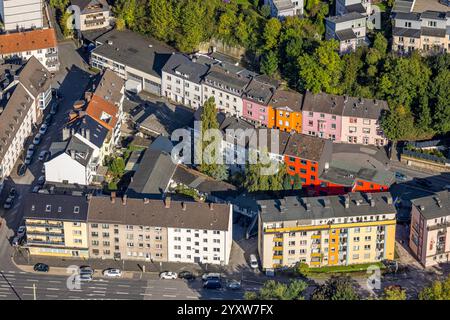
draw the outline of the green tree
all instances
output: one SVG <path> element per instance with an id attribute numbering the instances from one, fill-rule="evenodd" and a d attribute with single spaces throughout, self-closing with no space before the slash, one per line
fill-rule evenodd
<path id="1" fill-rule="evenodd" d="M 265 74 L 269 76 L 274 76 L 278 69 L 278 59 L 277 54 L 273 51 L 268 51 L 263 57 L 263 58 L 261 62 L 260 71 Z"/>
<path id="2" fill-rule="evenodd" d="M 422 300 L 450 300 L 450 276 L 446 276 L 448 277 L 442 281 L 436 280 L 438 281 L 435 281 L 429 286 L 423 289 L 419 294 L 419 299 Z"/>
<path id="3" fill-rule="evenodd" d="M 62 31 L 63 34 L 65 38 L 69 38 L 73 36 L 73 28 L 72 26 L 73 18 L 70 12 L 64 10 L 61 16 L 60 15 L 59 23 L 61 27 Z"/>
<path id="4" fill-rule="evenodd" d="M 300 174 L 295 174 L 293 177 L 293 184 L 292 188 L 295 190 L 299 190 L 302 189 L 302 185 L 300 176 L 298 175 Z"/>
<path id="5" fill-rule="evenodd" d="M 273 49 L 277 47 L 278 41 L 278 39 L 280 35 L 281 29 L 281 25 L 282 27 L 280 20 L 276 18 L 272 18 L 267 21 L 267 22 L 264 28 L 263 34 L 264 46 L 264 50 L 268 51 Z"/>
<path id="6" fill-rule="evenodd" d="M 311 297 L 312 300 L 359 300 L 360 298 L 355 289 L 353 285 L 351 277 L 341 276 L 333 276 L 323 284 L 316 288 Z"/>
<path id="7" fill-rule="evenodd" d="M 385 56 L 387 52 L 388 42 L 387 40 L 382 33 L 378 32 L 375 35 L 375 36 L 373 44 L 373 48 L 377 50 L 382 57 L 384 57 Z"/>
<path id="8" fill-rule="evenodd" d="M 444 134 L 450 132 L 450 100 L 448 95 L 450 91 L 450 69 L 444 69 L 438 73 L 438 74 L 431 83 L 431 95 L 430 104 L 433 110 L 434 129 L 438 132 Z"/>
<path id="9" fill-rule="evenodd" d="M 398 287 L 391 287 L 393 286 L 385 288 L 384 293 L 384 300 L 406 300 L 406 290 L 403 289 Z"/>
<path id="10" fill-rule="evenodd" d="M 147 27 L 155 38 L 166 41 L 172 38 L 176 27 L 176 21 L 174 16 L 173 7 L 171 1 L 167 0 L 152 0 L 148 2 L 148 18 Z"/>
<path id="11" fill-rule="evenodd" d="M 309 275 L 310 271 L 309 265 L 305 263 L 298 263 L 296 266 L 296 272 L 300 275 L 304 277 L 307 277 Z"/>
<path id="12" fill-rule="evenodd" d="M 384 113 L 381 118 L 381 126 L 385 135 L 391 140 L 396 141 L 403 140 L 407 140 L 414 139 L 417 133 L 414 123 L 414 119 L 411 113 L 404 107 L 400 106 Z"/>
<path id="13" fill-rule="evenodd" d="M 176 40 L 177 46 L 181 51 L 186 52 L 192 52 L 196 50 L 201 41 L 205 39 L 206 32 L 204 23 L 207 19 L 207 10 L 200 0 L 192 0 L 186 2 L 184 6 L 181 7 L 181 16 L 180 29 L 181 31 L 178 35 Z"/>
<path id="14" fill-rule="evenodd" d="M 303 294 L 308 286 L 306 282 L 299 280 L 295 280 L 287 284 L 282 283 L 272 280 L 270 280 L 265 282 L 262 288 L 257 292 L 245 293 L 245 298 L 248 300 L 304 300 Z"/>

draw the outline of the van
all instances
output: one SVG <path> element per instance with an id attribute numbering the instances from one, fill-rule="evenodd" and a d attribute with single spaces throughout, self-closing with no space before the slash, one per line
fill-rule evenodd
<path id="1" fill-rule="evenodd" d="M 250 264 L 251 268 L 256 269 L 259 267 L 258 262 L 256 255 L 252 254 L 250 256 Z"/>

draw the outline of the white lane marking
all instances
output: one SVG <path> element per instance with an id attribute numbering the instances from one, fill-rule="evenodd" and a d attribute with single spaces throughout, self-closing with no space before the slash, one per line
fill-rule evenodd
<path id="1" fill-rule="evenodd" d="M 7 296 L 8 295 L 4 295 L 0 294 L 1 299 L 2 298 L 6 298 Z"/>
<path id="2" fill-rule="evenodd" d="M 118 287 L 130 287 L 130 285 L 126 285 L 118 284 Z"/>
<path id="3" fill-rule="evenodd" d="M 105 294 L 106 291 L 91 291 L 94 293 L 98 293 Z"/>
<path id="4" fill-rule="evenodd" d="M 51 283 L 62 283 L 62 281 L 50 280 L 50 281 L 47 282 Z"/>
<path id="5" fill-rule="evenodd" d="M 198 297 L 196 296 L 186 296 L 186 298 L 191 299 L 198 299 Z"/>
<path id="6" fill-rule="evenodd" d="M 213 297 L 208 299 L 215 300 L 223 300 L 223 298 Z"/>
<path id="7" fill-rule="evenodd" d="M 140 293 L 140 295 L 147 296 L 152 296 L 152 294 L 150 293 Z"/>
<path id="8" fill-rule="evenodd" d="M 26 279 L 26 281 L 33 282 L 39 282 L 39 280 L 33 279 Z"/>
<path id="9" fill-rule="evenodd" d="M 170 290 L 177 290 L 177 288 L 165 288 L 163 289 Z"/>
<path id="10" fill-rule="evenodd" d="M 177 296 L 175 295 L 163 295 L 163 297 L 167 297 L 174 298 Z"/>
<path id="11" fill-rule="evenodd" d="M 68 296 L 68 298 L 75 299 L 80 299 L 80 297 L 76 296 Z"/>
<path id="12" fill-rule="evenodd" d="M 130 293 L 126 292 L 116 292 L 116 294 L 123 294 L 127 295 Z"/>
<path id="13" fill-rule="evenodd" d="M 46 288 L 47 290 L 52 291 L 58 291 L 61 289 L 57 288 Z"/>
<path id="14" fill-rule="evenodd" d="M 46 297 L 55 298 L 59 297 L 56 295 L 46 295 Z"/>

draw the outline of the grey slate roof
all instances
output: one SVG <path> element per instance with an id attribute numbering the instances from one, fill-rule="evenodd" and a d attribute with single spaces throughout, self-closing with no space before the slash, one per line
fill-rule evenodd
<path id="1" fill-rule="evenodd" d="M 340 23 L 351 21 L 358 19 L 364 19 L 365 17 L 365 16 L 358 12 L 350 12 L 343 15 L 327 17 L 326 20 L 337 24 Z"/>
<path id="2" fill-rule="evenodd" d="M 229 205 L 223 204 L 212 204 L 193 202 L 184 202 L 171 200 L 170 204 L 167 208 L 164 200 L 148 200 L 148 204 L 142 199 L 130 199 L 129 197 L 124 205 L 121 199 L 115 199 L 114 203 L 107 197 L 94 196 L 90 201 L 89 207 L 88 220 L 91 223 L 109 223 L 146 226 L 197 229 L 215 230 L 224 231 L 228 230 L 230 217 L 230 209 Z M 182 208 L 184 203 L 185 209 Z"/>
<path id="3" fill-rule="evenodd" d="M 420 15 L 419 13 L 407 12 L 395 12 L 394 15 L 394 19 L 407 20 L 415 21 L 419 21 L 420 19 Z"/>
<path id="4" fill-rule="evenodd" d="M 109 6 L 106 0 L 70 0 L 71 5 L 77 5 L 80 9 L 82 13 L 91 13 L 98 12 L 107 11 L 109 10 Z M 99 5 L 99 7 L 94 9 L 90 9 L 89 10 L 88 5 Z"/>
<path id="5" fill-rule="evenodd" d="M 208 85 L 224 91 L 229 92 L 235 95 L 243 95 L 244 91 L 251 79 L 247 77 L 242 76 L 231 73 L 228 73 L 218 68 L 213 67 L 208 73 L 205 77 L 206 84 Z"/>
<path id="6" fill-rule="evenodd" d="M 441 191 L 433 195 L 411 200 L 412 203 L 426 219 L 434 219 L 450 215 L 450 195 L 449 191 Z"/>
<path id="7" fill-rule="evenodd" d="M 244 95 L 245 99 L 264 105 L 268 105 L 275 91 L 279 84 L 274 84 L 274 82 L 270 83 L 270 80 L 265 77 L 254 77 L 251 81 L 247 87 Z"/>
<path id="8" fill-rule="evenodd" d="M 114 105 L 118 106 L 120 103 L 123 95 L 122 95 L 121 91 L 125 84 L 125 82 L 118 74 L 113 71 L 109 69 L 105 69 L 102 73 L 99 74 L 97 78 L 94 82 L 95 85 L 94 94 L 95 95 Z"/>
<path id="9" fill-rule="evenodd" d="M 46 68 L 39 62 L 39 60 L 32 56 L 21 70 L 19 74 L 19 80 L 24 86 L 27 89 L 36 97 L 41 93 L 47 91 L 51 87 L 51 83 L 50 74 Z"/>
<path id="10" fill-rule="evenodd" d="M 427 19 L 446 20 L 446 16 L 447 14 L 446 12 L 432 11 L 429 10 L 422 12 L 420 15 L 421 18 Z"/>
<path id="11" fill-rule="evenodd" d="M 96 41 L 103 44 L 93 50 L 93 53 L 100 55 L 129 66 L 154 76 L 160 77 L 162 68 L 175 50 L 167 45 L 152 38 L 143 36 L 137 33 L 128 30 L 120 31 L 114 29 L 100 36 Z M 108 44 L 108 41 L 112 41 L 112 44 Z"/>
<path id="12" fill-rule="evenodd" d="M 431 28 L 427 27 L 422 27 L 421 30 L 421 35 L 426 36 L 436 37 L 440 37 L 442 38 L 446 36 L 446 29 Z"/>
<path id="13" fill-rule="evenodd" d="M 176 168 L 176 164 L 172 160 L 170 154 L 149 148 L 145 152 L 137 170 L 133 177 L 133 179 L 128 188 L 127 193 L 130 197 L 144 197 L 161 198 L 165 192 Z"/>
<path id="14" fill-rule="evenodd" d="M 297 157 L 301 159 L 313 161 L 318 162 L 321 160 L 325 150 L 329 149 L 332 144 L 331 140 L 327 140 L 312 136 L 301 134 L 294 134 L 290 136 L 290 137 L 284 152 L 288 156 Z"/>
<path id="15" fill-rule="evenodd" d="M 76 136 L 72 136 L 70 139 L 65 151 L 65 152 L 75 160 L 85 167 L 88 165 L 91 159 L 94 150 L 78 138 Z"/>
<path id="16" fill-rule="evenodd" d="M 349 200 L 349 208 L 345 208 L 345 196 L 311 197 L 313 198 L 286 197 L 282 199 L 258 201 L 261 219 L 264 222 L 289 221 L 298 221 L 302 225 L 306 225 L 311 224 L 311 220 L 323 219 L 326 220 L 334 218 L 345 218 L 357 216 L 366 216 L 384 214 L 395 214 L 396 210 L 392 202 L 391 193 L 383 192 L 370 195 L 374 201 L 375 205 L 371 206 L 366 194 L 358 193 L 352 193 L 348 194 Z M 310 210 L 307 209 L 306 203 L 310 204 Z M 390 198 L 391 204 L 387 203 Z M 356 202 L 359 201 L 359 206 Z"/>
<path id="17" fill-rule="evenodd" d="M 397 13 L 400 12 L 408 13 L 412 11 L 414 3 L 414 0 L 396 0 L 392 11 Z"/>
<path id="18" fill-rule="evenodd" d="M 192 82 L 199 84 L 209 69 L 209 66 L 203 63 L 197 63 L 195 59 L 193 60 L 187 56 L 183 54 L 179 53 L 173 53 L 167 62 L 164 66 L 162 70 L 167 73 L 175 75 L 179 77 L 181 72 L 183 77 Z M 211 64 L 213 61 L 211 59 Z"/>
<path id="19" fill-rule="evenodd" d="M 354 39 L 358 38 L 356 37 L 358 36 L 354 33 L 353 29 L 349 28 L 349 29 L 340 30 L 335 32 L 336 36 L 338 40 L 343 41 Z"/>
<path id="20" fill-rule="evenodd" d="M 341 116 L 344 108 L 344 97 L 340 96 L 332 95 L 324 93 L 314 94 L 308 91 L 305 94 L 303 106 L 303 111 L 311 111 L 321 113 L 327 113 Z"/>
<path id="21" fill-rule="evenodd" d="M 86 115 L 78 120 L 78 127 L 76 132 L 85 138 L 99 148 L 101 148 L 107 137 L 109 132 L 110 131 L 88 115 Z"/>
<path id="22" fill-rule="evenodd" d="M 393 30 L 393 35 L 396 36 L 400 36 L 412 38 L 420 38 L 421 34 L 421 30 L 419 29 L 404 28 L 394 27 Z"/>
<path id="23" fill-rule="evenodd" d="M 270 101 L 270 105 L 274 108 L 288 108 L 296 112 L 301 112 L 302 108 L 303 100 L 303 95 L 295 91 L 291 90 L 277 90 Z"/>
<path id="24" fill-rule="evenodd" d="M 69 195 L 43 194 L 27 193 L 24 198 L 24 204 L 23 208 L 24 218 L 56 220 L 63 221 L 71 221 L 86 222 L 88 213 L 88 201 L 86 197 Z"/>
<path id="25" fill-rule="evenodd" d="M 364 7 L 361 3 L 355 3 L 357 4 L 347 5 L 346 8 L 347 12 L 357 12 L 363 14 L 367 13 L 366 12 L 366 9 Z"/>
<path id="26" fill-rule="evenodd" d="M 389 109 L 386 101 L 373 99 L 369 99 L 350 97 L 344 98 L 344 103 L 343 116 L 350 117 L 354 117 L 370 119 L 379 119 L 381 116 L 383 111 Z"/>

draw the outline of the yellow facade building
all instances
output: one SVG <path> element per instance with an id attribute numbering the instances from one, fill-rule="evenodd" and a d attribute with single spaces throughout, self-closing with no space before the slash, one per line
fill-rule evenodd
<path id="1" fill-rule="evenodd" d="M 387 193 L 364 194 L 360 193 L 351 193 L 347 195 L 309 198 L 287 197 L 283 199 L 260 201 L 258 248 L 262 266 L 264 270 L 272 270 L 282 267 L 291 267 L 300 262 L 306 263 L 311 267 L 336 266 L 377 262 L 387 259 L 392 260 L 394 256 L 396 217 L 396 211 L 391 195 Z"/>
<path id="2" fill-rule="evenodd" d="M 27 235 L 26 245 L 25 246 L 29 251 L 30 255 L 39 255 L 63 257 L 75 257 L 88 258 L 88 231 L 87 224 L 88 202 L 87 198 L 83 196 L 39 194 L 30 194 L 26 196 L 24 206 L 24 216 Z"/>

